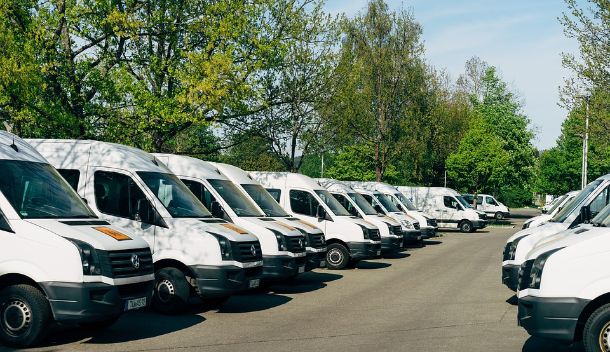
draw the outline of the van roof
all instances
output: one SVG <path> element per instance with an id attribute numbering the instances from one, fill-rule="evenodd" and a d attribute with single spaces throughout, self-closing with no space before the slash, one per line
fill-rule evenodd
<path id="1" fill-rule="evenodd" d="M 111 167 L 127 170 L 172 173 L 163 163 L 161 163 L 151 154 L 139 149 L 119 144 L 90 140 L 50 139 L 31 139 L 27 141 L 32 145 L 54 165 L 59 168 L 81 168 L 88 165 L 96 166 Z"/>
<path id="2" fill-rule="evenodd" d="M 402 190 L 414 190 L 418 192 L 425 192 L 428 194 L 440 195 L 443 194 L 449 194 L 455 196 L 460 195 L 458 192 L 453 189 L 449 188 L 441 187 L 428 187 L 408 186 L 397 186 L 398 190 L 402 192 Z"/>
<path id="3" fill-rule="evenodd" d="M 317 178 L 316 181 L 320 183 L 323 187 L 327 188 L 329 191 L 334 192 L 343 192 L 347 193 L 354 192 L 356 191 L 350 186 L 340 181 L 332 179 L 324 178 Z"/>
<path id="4" fill-rule="evenodd" d="M 24 140 L 16 135 L 6 131 L 0 131 L 0 159 L 9 160 L 15 160 L 36 162 L 48 164 L 47 160 L 32 146 Z M 13 142 L 17 150 L 12 148 Z"/>
<path id="5" fill-rule="evenodd" d="M 223 163 L 209 162 L 209 164 L 217 168 L 222 174 L 228 178 L 234 183 L 241 185 L 246 184 L 254 184 L 259 185 L 259 183 L 255 180 L 245 171 L 238 167 L 228 164 Z"/>
<path id="6" fill-rule="evenodd" d="M 229 180 L 216 166 L 209 162 L 199 159 L 187 156 L 171 154 L 154 153 L 153 155 L 166 164 L 171 169 L 173 173 L 179 176 L 187 176 L 196 177 L 204 180 L 213 179 Z"/>
<path id="7" fill-rule="evenodd" d="M 289 184 L 292 187 L 316 190 L 327 190 L 313 179 L 303 174 L 286 172 L 275 172 L 253 171 L 249 173 L 260 182 L 267 187 L 284 187 Z"/>

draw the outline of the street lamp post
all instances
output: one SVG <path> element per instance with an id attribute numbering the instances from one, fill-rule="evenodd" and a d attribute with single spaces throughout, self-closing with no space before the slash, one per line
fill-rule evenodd
<path id="1" fill-rule="evenodd" d="M 583 139 L 582 163 L 581 187 L 584 189 L 588 182 L 587 178 L 588 172 L 588 158 L 589 126 L 589 98 L 588 96 L 584 98 L 586 103 L 585 110 L 585 129 Z"/>

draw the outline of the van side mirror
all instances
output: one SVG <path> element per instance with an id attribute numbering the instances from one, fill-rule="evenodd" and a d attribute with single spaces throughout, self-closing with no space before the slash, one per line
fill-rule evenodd
<path id="1" fill-rule="evenodd" d="M 136 214 L 136 220 L 147 223 L 151 223 L 152 217 L 152 208 L 150 204 L 147 199 L 140 199 L 137 201 Z"/>
<path id="2" fill-rule="evenodd" d="M 359 212 L 358 211 L 355 207 L 350 207 L 349 210 L 350 214 L 357 217 L 361 217 Z"/>
<path id="3" fill-rule="evenodd" d="M 398 209 L 403 212 L 405 213 L 407 212 L 405 208 L 404 208 L 402 204 L 397 204 Z"/>
<path id="4" fill-rule="evenodd" d="M 214 200 L 211 203 L 211 208 L 210 210 L 213 216 L 217 218 L 223 218 L 224 214 L 224 211 L 222 207 L 219 203 L 218 201 Z"/>
<path id="5" fill-rule="evenodd" d="M 88 200 L 86 198 L 82 197 L 81 196 L 81 200 L 86 204 L 88 204 Z"/>
<path id="6" fill-rule="evenodd" d="M 580 208 L 580 219 L 582 223 L 588 223 L 591 219 L 591 210 L 589 205 L 587 205 Z"/>
<path id="7" fill-rule="evenodd" d="M 14 233 L 14 232 L 10 226 L 10 225 L 2 212 L 0 212 L 0 231 L 4 231 Z"/>
<path id="8" fill-rule="evenodd" d="M 384 212 L 380 205 L 379 204 L 375 204 L 374 207 L 374 209 L 378 212 L 376 213 L 383 214 L 384 214 Z"/>
<path id="9" fill-rule="evenodd" d="M 317 218 L 321 221 L 324 220 L 331 220 L 327 213 L 325 208 L 321 205 L 318 205 L 316 213 Z"/>

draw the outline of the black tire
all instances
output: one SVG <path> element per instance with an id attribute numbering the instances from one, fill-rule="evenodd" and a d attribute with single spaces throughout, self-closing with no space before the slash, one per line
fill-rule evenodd
<path id="1" fill-rule="evenodd" d="M 494 218 L 498 221 L 500 221 L 504 219 L 504 214 L 501 212 L 496 212 L 494 216 Z"/>
<path id="2" fill-rule="evenodd" d="M 610 349 L 610 304 L 602 306 L 593 312 L 586 322 L 583 332 L 583 343 L 586 352 L 597 352 L 602 351 L 602 345 L 606 347 L 606 350 Z"/>
<path id="3" fill-rule="evenodd" d="M 349 251 L 346 247 L 338 243 L 334 243 L 327 246 L 327 253 L 326 258 L 327 268 L 331 270 L 340 270 L 345 268 L 349 265 L 350 261 L 350 255 Z"/>
<path id="4" fill-rule="evenodd" d="M 121 316 L 116 316 L 114 317 L 113 317 L 98 321 L 85 323 L 80 324 L 80 326 L 86 329 L 95 330 L 103 330 L 113 325 L 117 322 L 120 317 Z"/>
<path id="5" fill-rule="evenodd" d="M 474 228 L 471 222 L 466 220 L 464 221 L 462 221 L 459 226 L 460 227 L 460 231 L 464 233 L 469 233 L 474 232 Z"/>
<path id="6" fill-rule="evenodd" d="M 0 291 L 0 342 L 8 346 L 15 347 L 27 347 L 35 345 L 44 339 L 49 329 L 49 326 L 52 320 L 52 314 L 48 301 L 42 292 L 38 289 L 30 285 L 24 284 L 19 284 L 6 287 Z"/>
<path id="7" fill-rule="evenodd" d="M 185 274 L 179 269 L 169 267 L 158 270 L 155 274 L 156 280 L 152 304 L 154 309 L 163 314 L 178 314 L 184 312 L 187 308 L 191 292 L 191 288 L 187 281 Z"/>

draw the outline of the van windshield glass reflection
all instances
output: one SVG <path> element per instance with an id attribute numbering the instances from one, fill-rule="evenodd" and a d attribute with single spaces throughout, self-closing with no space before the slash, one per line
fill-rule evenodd
<path id="1" fill-rule="evenodd" d="M 137 172 L 147 186 L 168 211 L 173 218 L 205 218 L 212 217 L 211 213 L 204 206 L 176 176 L 172 174 L 167 174 L 155 172 Z"/>
<path id="2" fill-rule="evenodd" d="M 24 219 L 86 218 L 96 218 L 94 214 L 76 193 L 52 166 L 41 163 L 12 160 L 0 160 L 0 190 L 18 214 Z"/>

